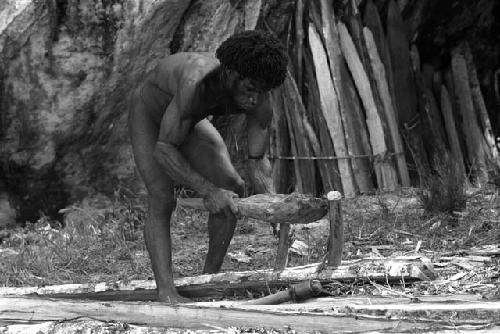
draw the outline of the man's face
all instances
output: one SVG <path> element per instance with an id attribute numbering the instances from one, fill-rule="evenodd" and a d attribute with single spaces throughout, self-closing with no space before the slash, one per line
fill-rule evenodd
<path id="1" fill-rule="evenodd" d="M 258 82 L 251 79 L 245 78 L 239 78 L 235 80 L 232 89 L 232 93 L 233 99 L 237 106 L 241 108 L 246 111 L 249 111 L 253 109 L 261 102 L 264 95 L 268 90 L 264 85 Z"/>

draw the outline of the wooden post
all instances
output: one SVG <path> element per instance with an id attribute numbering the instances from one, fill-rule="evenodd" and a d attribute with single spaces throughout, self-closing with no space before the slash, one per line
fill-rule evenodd
<path id="1" fill-rule="evenodd" d="M 336 191 L 330 191 L 327 195 L 329 206 L 330 233 L 328 241 L 328 256 L 327 260 L 329 266 L 334 267 L 338 267 L 341 263 L 342 254 L 344 241 L 344 231 L 340 200 L 341 196 L 340 192 Z"/>
<path id="2" fill-rule="evenodd" d="M 275 262 L 273 270 L 278 271 L 283 271 L 287 266 L 290 243 L 289 241 L 290 239 L 289 235 L 290 231 L 290 224 L 284 223 L 280 223 L 279 236 L 279 242 Z"/>

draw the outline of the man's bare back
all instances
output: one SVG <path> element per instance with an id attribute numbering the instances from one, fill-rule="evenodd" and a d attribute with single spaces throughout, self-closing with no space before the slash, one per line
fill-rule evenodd
<path id="1" fill-rule="evenodd" d="M 149 207 L 145 230 L 145 240 L 151 258 L 160 301 L 176 302 L 185 300 L 176 291 L 173 282 L 171 258 L 170 217 L 175 205 L 173 190 L 174 183 L 181 183 L 197 191 L 205 199 L 205 205 L 210 212 L 208 224 L 209 230 L 209 248 L 204 269 L 206 273 L 217 272 L 220 268 L 235 228 L 237 211 L 232 198 L 243 194 L 244 182 L 233 166 L 223 140 L 217 131 L 205 117 L 212 115 L 243 112 L 247 115 L 248 153 L 254 164 L 261 160 L 268 144 L 268 127 L 272 118 L 268 90 L 280 83 L 261 75 L 244 77 L 239 73 L 245 71 L 245 67 L 230 68 L 239 65 L 226 59 L 237 43 L 250 40 L 274 47 L 269 53 L 273 58 L 266 53 L 250 59 L 265 66 L 270 59 L 279 59 L 280 77 L 286 70 L 286 57 L 282 49 L 275 45 L 276 41 L 261 32 L 246 32 L 223 43 L 218 50 L 218 58 L 223 60 L 223 65 L 210 53 L 181 53 L 170 56 L 159 62 L 155 70 L 150 73 L 134 94 L 129 117 L 129 126 L 136 165 L 147 187 L 149 198 Z M 275 70 L 276 64 L 267 64 L 273 66 L 264 73 Z"/>

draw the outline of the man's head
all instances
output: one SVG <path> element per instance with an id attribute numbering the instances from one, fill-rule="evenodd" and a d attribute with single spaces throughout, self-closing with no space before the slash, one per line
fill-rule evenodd
<path id="1" fill-rule="evenodd" d="M 287 70 L 287 55 L 284 47 L 279 40 L 270 34 L 263 31 L 252 30 L 235 34 L 222 43 L 216 51 L 216 55 L 220 62 L 222 67 L 229 72 L 232 78 L 231 83 L 234 90 L 234 97 L 237 103 L 245 109 L 248 109 L 257 103 L 258 95 L 282 84 L 285 78 Z"/>

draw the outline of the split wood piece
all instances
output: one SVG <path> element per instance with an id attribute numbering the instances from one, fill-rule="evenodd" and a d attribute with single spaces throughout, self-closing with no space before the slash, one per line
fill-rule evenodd
<path id="1" fill-rule="evenodd" d="M 253 0 L 251 1 L 245 1 L 244 15 L 245 26 L 245 30 L 254 30 L 257 24 L 257 22 L 259 18 L 262 6 L 262 0 Z"/>
<path id="2" fill-rule="evenodd" d="M 411 69 L 410 56 L 409 49 L 410 45 L 407 33 L 407 28 L 401 16 L 398 6 L 394 0 L 390 0 L 388 6 L 387 21 L 386 26 L 388 47 L 392 65 L 393 73 L 393 79 L 395 90 L 395 102 L 400 127 L 404 127 L 405 123 L 411 122 L 418 116 L 416 92 L 414 80 Z"/>
<path id="3" fill-rule="evenodd" d="M 439 128 L 435 121 L 434 113 L 433 109 L 438 107 L 433 105 L 432 97 L 429 94 L 429 90 L 425 85 L 422 73 L 420 72 L 415 72 L 415 81 L 419 103 L 419 108 L 421 116 L 421 120 L 423 127 L 423 140 L 427 155 L 432 164 L 438 163 L 438 160 L 446 154 L 446 150 L 444 145 L 444 141 L 440 139 L 443 135 L 439 132 Z"/>
<path id="4" fill-rule="evenodd" d="M 368 0 L 365 5 L 363 17 L 363 21 L 365 25 L 373 34 L 375 43 L 379 52 L 379 55 L 385 69 L 386 77 L 391 97 L 392 102 L 395 103 L 395 96 L 393 78 L 393 73 L 386 36 L 382 22 L 378 11 L 376 6 L 372 0 Z M 396 113 L 396 121 L 398 116 Z"/>
<path id="5" fill-rule="evenodd" d="M 333 165 L 332 161 L 324 160 L 317 160 L 317 164 L 322 180 L 324 181 L 323 186 L 324 189 L 334 189 L 335 183 L 332 178 L 334 170 L 332 171 L 329 167 Z M 321 145 L 319 140 L 316 135 L 312 126 L 307 119 L 303 119 L 304 126 L 307 138 L 311 146 L 313 151 L 316 156 L 322 156 L 323 152 L 321 149 Z M 326 139 L 330 140 L 329 135 Z M 335 155 L 333 152 L 331 156 Z"/>
<path id="6" fill-rule="evenodd" d="M 279 230 L 279 241 L 276 258 L 275 259 L 274 270 L 281 271 L 285 269 L 287 265 L 288 261 L 288 257 L 290 245 L 290 228 L 291 230 L 290 224 L 281 223 Z"/>
<path id="7" fill-rule="evenodd" d="M 335 156 L 332 140 L 330 135 L 323 114 L 317 111 L 321 109 L 321 103 L 319 93 L 317 88 L 317 81 L 315 75 L 315 71 L 311 53 L 310 53 L 309 47 L 306 51 L 307 55 L 305 58 L 305 69 L 306 79 L 308 83 L 307 96 L 307 109 L 317 132 L 320 148 L 321 156 Z M 319 167 L 323 188 L 326 192 L 335 189 L 342 189 L 342 185 L 339 171 L 337 161 L 328 159 L 330 160 L 318 160 L 317 163 Z M 314 151 L 314 147 L 311 143 L 313 149 Z"/>
<path id="8" fill-rule="evenodd" d="M 427 321 L 439 319 L 447 319 L 450 314 L 454 314 L 455 325 L 465 325 L 473 323 L 484 326 L 490 324 L 500 310 L 500 301 L 486 301 L 479 295 L 456 295 L 428 296 L 414 296 L 407 295 L 382 297 L 378 296 L 327 297 L 310 299 L 305 302 L 276 305 L 249 305 L 233 301 L 209 302 L 196 303 L 196 305 L 211 307 L 232 307 L 263 311 L 294 312 L 355 315 L 362 317 L 385 317 L 392 320 L 404 320 L 417 319 L 421 321 Z M 440 321 L 442 325 L 447 324 Z"/>
<path id="9" fill-rule="evenodd" d="M 273 114 L 270 138 L 270 152 L 273 157 L 290 156 L 290 141 L 286 118 L 284 113 L 282 93 L 278 90 L 273 90 L 271 97 L 271 101 L 273 109 Z M 289 160 L 279 159 L 275 159 L 272 161 L 273 175 L 273 181 L 276 192 L 281 193 L 287 192 L 288 186 L 288 179 L 289 181 L 288 173 L 290 162 Z"/>
<path id="10" fill-rule="evenodd" d="M 428 102 L 430 108 L 426 110 L 431 123 L 431 128 L 432 128 L 438 145 L 439 145 L 441 150 L 446 151 L 446 143 L 445 128 L 442 119 L 438 103 L 434 94 L 433 89 L 434 68 L 431 64 L 425 63 L 422 66 L 423 92 L 424 92 Z"/>
<path id="11" fill-rule="evenodd" d="M 341 261 L 344 243 L 344 229 L 342 213 L 341 206 L 341 194 L 336 191 L 330 191 L 327 195 L 328 200 L 329 204 L 329 209 L 330 231 L 328 241 L 328 251 L 327 262 L 329 266 L 333 267 L 337 267 L 341 265 Z"/>
<path id="12" fill-rule="evenodd" d="M 315 70 L 321 105 L 321 111 L 326 122 L 333 144 L 336 156 L 344 157 L 348 155 L 343 126 L 342 125 L 342 118 L 340 113 L 338 97 L 335 91 L 329 71 L 325 71 L 328 66 L 328 60 L 323 47 L 320 36 L 312 24 L 309 24 L 308 32 L 310 48 L 313 56 Z M 341 178 L 343 192 L 348 197 L 352 197 L 356 195 L 356 190 L 352 173 L 350 159 L 339 159 L 337 162 Z"/>
<path id="13" fill-rule="evenodd" d="M 405 14 L 406 19 L 405 24 L 408 36 L 408 40 L 413 41 L 417 38 L 418 30 L 421 26 L 422 21 L 426 11 L 425 10 L 430 0 L 419 0 L 417 1 L 413 1 L 411 7 L 406 11 L 409 13 Z"/>
<path id="14" fill-rule="evenodd" d="M 479 82 L 476 69 L 470 48 L 467 42 L 463 42 L 462 49 L 466 62 L 474 107 L 482 126 L 483 135 L 487 145 L 489 155 L 491 155 L 491 159 L 496 168 L 500 168 L 500 158 L 491 124 Z"/>
<path id="15" fill-rule="evenodd" d="M 413 256 L 383 259 L 365 259 L 354 261 L 345 261 L 337 268 L 327 268 L 318 272 L 319 263 L 296 267 L 289 267 L 280 273 L 273 270 L 261 270 L 238 272 L 227 272 L 175 279 L 175 285 L 181 294 L 191 297 L 205 297 L 237 294 L 241 295 L 248 289 L 256 288 L 256 290 L 265 291 L 270 288 L 286 286 L 291 283 L 312 279 L 319 280 L 323 285 L 335 281 L 350 282 L 363 280 L 379 282 L 393 282 L 423 280 L 433 279 L 435 275 L 432 265 L 429 260 L 424 257 Z M 152 292 L 156 293 L 156 286 L 154 281 L 141 281 L 133 280 L 127 283 L 117 282 L 93 284 L 68 284 L 56 286 L 36 287 L 8 287 L 0 288 L 0 296 L 36 294 L 41 295 L 74 298 L 79 296 L 83 298 L 96 299 L 107 294 L 118 296 L 122 293 L 130 299 L 134 299 L 134 294 L 143 300 L 148 298 L 140 297 L 146 294 L 150 297 Z"/>
<path id="16" fill-rule="evenodd" d="M 305 136 L 302 120 L 305 114 L 305 110 L 295 82 L 290 73 L 288 71 L 285 80 L 280 90 L 283 96 L 285 115 L 287 120 L 291 143 L 292 153 L 296 156 L 308 157 L 313 156 L 312 151 L 307 141 L 304 140 Z M 294 160 L 295 174 L 299 193 L 316 194 L 316 183 L 314 161 L 310 160 Z"/>
<path id="17" fill-rule="evenodd" d="M 257 325 L 261 328 L 287 328 L 300 332 L 319 331 L 323 333 L 335 333 L 351 331 L 356 327 L 356 332 L 391 331 L 408 331 L 417 328 L 428 328 L 434 323 L 430 322 L 408 321 L 391 321 L 386 318 L 372 319 L 368 318 L 361 320 L 356 316 L 310 313 L 248 310 L 237 308 L 224 308 L 202 307 L 195 305 L 178 305 L 172 306 L 160 303 L 126 302 L 105 302 L 64 300 L 35 297 L 2 297 L 0 301 L 0 323 L 5 324 L 32 324 L 50 321 L 62 322 L 85 318 L 109 322 L 121 322 L 132 324 L 167 327 L 172 328 L 207 329 L 234 327 L 253 328 Z"/>
<path id="18" fill-rule="evenodd" d="M 364 123 L 364 116 L 355 112 L 351 108 L 350 102 L 344 89 L 343 81 L 347 80 L 348 74 L 341 50 L 335 15 L 331 2 L 325 0 L 321 0 L 321 22 L 314 22 L 319 32 L 321 30 L 327 55 L 331 78 L 338 100 L 338 104 L 342 122 L 347 151 L 349 155 L 354 156 L 366 155 L 372 153 L 366 153 L 363 147 L 361 131 L 366 130 L 366 126 L 359 126 L 360 123 Z M 373 183 L 371 177 L 370 163 L 368 159 L 358 159 L 349 160 L 354 178 L 354 184 L 361 193 L 367 193 L 373 190 Z"/>
<path id="19" fill-rule="evenodd" d="M 457 131 L 456 123 L 453 114 L 452 104 L 451 103 L 447 88 L 442 84 L 441 91 L 441 110 L 443 117 L 445 121 L 446 132 L 452 155 L 461 173 L 465 180 L 466 176 L 464 164 L 464 161 Z"/>
<path id="20" fill-rule="evenodd" d="M 303 25 L 304 7 L 304 0 L 296 0 L 295 17 L 295 56 L 297 57 L 295 69 L 296 69 L 296 78 L 297 86 L 302 90 L 303 82 L 303 53 L 304 29 Z"/>
<path id="21" fill-rule="evenodd" d="M 393 190 L 398 187 L 397 176 L 392 163 L 386 158 L 387 150 L 382 123 L 377 110 L 367 74 L 364 70 L 361 61 L 346 27 L 343 23 L 339 23 L 338 28 L 341 44 L 341 48 L 344 56 L 352 75 L 362 102 L 366 112 L 366 121 L 373 153 L 375 157 L 374 162 L 374 167 L 378 183 L 379 189 L 384 190 Z"/>
<path id="22" fill-rule="evenodd" d="M 469 160 L 473 174 L 479 184 L 483 184 L 487 182 L 488 176 L 482 138 L 483 138 L 474 110 L 471 90 L 470 89 L 468 75 L 465 58 L 460 54 L 459 50 L 456 49 L 452 51 L 452 71 L 454 80 L 454 84 L 459 105 L 459 111 L 462 117 L 462 131 L 465 136 L 466 142 L 466 146 Z"/>
<path id="23" fill-rule="evenodd" d="M 280 304 L 291 301 L 304 300 L 311 298 L 320 294 L 323 289 L 320 282 L 316 280 L 308 280 L 293 284 L 286 290 L 282 291 L 260 298 L 248 301 L 246 304 L 251 305 L 275 305 Z"/>
<path id="24" fill-rule="evenodd" d="M 306 224 L 317 220 L 325 216 L 327 212 L 327 200 L 297 193 L 287 195 L 283 194 L 259 194 L 244 198 L 238 198 L 234 199 L 235 204 L 242 216 L 273 223 Z M 181 206 L 196 209 L 205 210 L 202 198 L 179 198 L 177 203 Z"/>
<path id="25" fill-rule="evenodd" d="M 401 180 L 401 184 L 405 187 L 410 187 L 410 178 L 404 153 L 404 148 L 402 139 L 399 130 L 396 117 L 396 113 L 394 109 L 386 78 L 386 73 L 378 52 L 372 32 L 367 27 L 363 31 L 373 73 L 374 73 L 378 90 L 382 100 L 384 113 L 389 126 L 389 130 L 396 154 L 395 158 L 397 167 Z"/>

